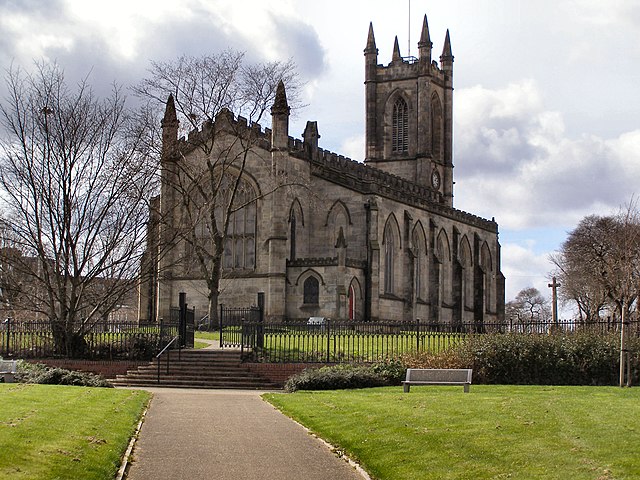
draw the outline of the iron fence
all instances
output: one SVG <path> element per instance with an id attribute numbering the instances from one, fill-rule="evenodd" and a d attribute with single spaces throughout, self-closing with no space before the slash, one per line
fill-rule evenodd
<path id="1" fill-rule="evenodd" d="M 250 309 L 221 309 L 220 320 L 220 338 L 222 347 L 240 348 L 245 359 L 250 358 L 263 362 L 328 363 L 355 362 L 373 362 L 408 354 L 422 352 L 439 353 L 458 345 L 470 335 L 485 334 L 489 333 L 535 335 L 571 334 L 579 332 L 591 332 L 596 334 L 619 333 L 620 323 L 614 319 L 606 319 L 596 322 L 583 322 L 572 320 L 544 323 L 509 322 L 505 323 L 436 324 L 417 321 L 409 322 L 367 322 L 337 321 L 315 317 L 303 322 L 264 322 L 255 319 L 261 316 L 260 308 L 254 307 Z M 640 322 L 628 322 L 627 331 L 629 335 L 640 335 Z"/>
<path id="2" fill-rule="evenodd" d="M 73 332 L 78 346 L 76 354 L 79 358 L 94 360 L 150 360 L 157 352 L 160 345 L 164 345 L 174 336 L 178 334 L 178 324 L 174 322 L 144 323 L 128 321 L 108 321 L 89 324 L 80 320 L 74 324 L 66 326 L 66 332 Z M 0 323 L 0 356 L 18 358 L 51 358 L 68 356 L 62 345 L 61 334 L 56 332 L 56 326 L 51 321 L 19 321 L 7 319 Z"/>

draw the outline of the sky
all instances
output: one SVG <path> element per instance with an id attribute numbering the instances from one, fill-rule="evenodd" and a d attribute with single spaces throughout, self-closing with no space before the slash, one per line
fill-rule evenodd
<path id="1" fill-rule="evenodd" d="M 548 259 L 585 215 L 615 213 L 636 195 L 640 169 L 640 2 L 632 0 L 435 0 L 366 0 L 309 2 L 304 0 L 170 0 L 0 0 L 0 67 L 3 73 L 12 66 L 31 69 L 35 61 L 57 61 L 71 81 L 88 76 L 97 91 L 110 89 L 110 84 L 133 85 L 146 75 L 151 61 L 171 61 L 183 54 L 194 55 L 217 53 L 229 47 L 246 53 L 247 60 L 295 60 L 304 84 L 303 107 L 293 116 L 289 134 L 300 139 L 306 120 L 317 120 L 321 147 L 362 161 L 364 156 L 364 50 L 370 21 L 374 28 L 379 63 L 389 64 L 396 34 L 403 56 L 416 55 L 423 15 L 427 14 L 435 60 L 441 53 L 446 30 L 450 31 L 454 63 L 454 207 L 487 218 L 494 217 L 499 224 L 503 272 L 506 278 L 506 301 L 512 300 L 521 289 L 533 286 L 550 297 L 549 278 L 554 266 Z"/>

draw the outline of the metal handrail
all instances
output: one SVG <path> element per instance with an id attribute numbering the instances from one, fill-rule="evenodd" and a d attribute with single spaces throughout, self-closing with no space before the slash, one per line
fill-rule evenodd
<path id="1" fill-rule="evenodd" d="M 179 361 L 181 354 L 181 346 L 179 341 L 180 335 L 175 335 L 168 343 L 156 356 L 158 366 L 157 379 L 157 383 L 160 384 L 160 371 L 161 363 L 160 358 L 165 351 L 169 350 L 167 354 L 167 361 L 166 374 L 169 373 L 170 353 L 169 347 L 175 342 L 178 341 Z"/>

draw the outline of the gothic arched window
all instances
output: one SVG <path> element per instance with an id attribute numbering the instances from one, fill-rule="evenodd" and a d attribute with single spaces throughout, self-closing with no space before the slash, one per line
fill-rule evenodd
<path id="1" fill-rule="evenodd" d="M 398 98 L 393 105 L 392 120 L 392 152 L 397 153 L 408 152 L 408 140 L 409 136 L 408 127 L 408 110 L 406 102 L 403 98 Z"/>
<path id="2" fill-rule="evenodd" d="M 311 276 L 304 281 L 303 288 L 303 300 L 304 304 L 311 305 L 315 305 L 319 304 L 319 281 L 315 277 Z"/>
<path id="3" fill-rule="evenodd" d="M 236 270 L 247 269 L 254 269 L 255 263 L 256 208 L 255 193 L 249 183 L 242 181 L 234 198 L 234 205 L 244 205 L 240 209 L 230 214 L 230 219 L 227 233 L 225 239 L 223 259 L 223 268 Z"/>
<path id="4" fill-rule="evenodd" d="M 384 255 L 385 259 L 384 270 L 384 292 L 391 295 L 394 291 L 394 277 L 396 248 L 394 230 L 390 222 L 385 229 L 384 240 Z"/>

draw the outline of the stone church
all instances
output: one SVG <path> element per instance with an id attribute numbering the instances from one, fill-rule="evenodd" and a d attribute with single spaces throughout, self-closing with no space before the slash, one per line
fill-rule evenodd
<path id="1" fill-rule="evenodd" d="M 453 141 L 452 137 L 453 57 L 448 30 L 439 63 L 432 58 L 432 44 L 425 15 L 418 45 L 418 57 L 402 57 L 396 37 L 391 62 L 380 65 L 372 24 L 364 50 L 366 105 L 366 149 L 364 163 L 319 148 L 318 123 L 308 121 L 301 140 L 289 136 L 289 110 L 284 84 L 280 84 L 272 110 L 272 129 L 263 129 L 228 111 L 221 112 L 212 124 L 192 133 L 202 138 L 213 128 L 216 141 L 229 145 L 251 133 L 255 139 L 247 153 L 238 194 L 245 203 L 234 215 L 225 236 L 219 302 L 227 306 L 249 306 L 256 303 L 257 292 L 264 292 L 266 319 L 293 320 L 317 316 L 358 321 L 379 320 L 416 320 L 439 324 L 493 323 L 504 319 L 504 279 L 500 267 L 500 248 L 497 223 L 454 208 Z M 155 252 L 163 240 L 162 232 L 150 221 L 148 256 L 153 274 L 140 288 L 140 319 L 151 320 L 169 316 L 169 307 L 177 305 L 179 292 L 186 292 L 189 306 L 195 306 L 197 318 L 207 313 L 209 292 L 198 269 L 188 268 L 190 250 L 178 240 L 167 246 L 167 253 L 160 262 Z M 189 139 L 177 139 L 177 121 L 170 97 L 163 122 L 164 151 L 163 170 L 168 162 L 202 162 L 201 153 L 189 147 Z M 170 204 L 177 193 L 163 183 L 158 209 L 165 223 L 178 222 L 179 210 Z M 294 186 L 271 189 L 278 171 L 297 178 Z"/>

